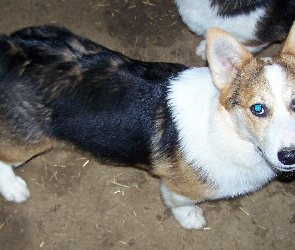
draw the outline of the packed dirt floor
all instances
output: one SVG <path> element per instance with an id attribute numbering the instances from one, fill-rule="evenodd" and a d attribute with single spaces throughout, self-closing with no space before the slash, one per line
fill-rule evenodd
<path id="1" fill-rule="evenodd" d="M 184 230 L 175 220 L 168 209 L 163 205 L 159 191 L 159 180 L 140 170 L 128 167 L 115 167 L 104 165 L 87 155 L 72 151 L 59 151 L 55 150 L 35 158 L 23 166 L 17 169 L 16 173 L 26 180 L 32 195 L 27 202 L 20 204 L 11 203 L 0 198 L 0 250 L 37 249 L 210 249 L 214 250 L 229 249 L 295 249 L 295 181 L 283 182 L 276 180 L 258 192 L 231 200 L 224 200 L 216 202 L 206 202 L 200 205 L 205 212 L 207 224 L 203 230 L 195 231 Z M 205 66 L 204 62 L 194 54 L 194 50 L 201 38 L 192 34 L 182 22 L 172 0 L 61 0 L 57 1 L 43 0 L 0 0 L 0 33 L 8 33 L 26 26 L 46 24 L 52 24 L 66 26 L 77 34 L 87 37 L 109 48 L 123 53 L 133 58 L 148 61 L 160 61 L 175 62 L 197 66 Z M 270 46 L 263 54 L 269 55 L 279 52 L 281 44 Z"/>

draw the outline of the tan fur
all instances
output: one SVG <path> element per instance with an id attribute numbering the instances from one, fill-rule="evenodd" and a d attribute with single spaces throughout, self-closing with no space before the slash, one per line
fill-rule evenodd
<path id="1" fill-rule="evenodd" d="M 295 83 L 295 56 L 288 54 L 283 53 L 278 56 L 273 58 L 273 61 L 279 65 L 280 65 L 285 74 L 284 74 L 286 78 L 286 84 L 284 93 L 283 97 L 285 104 L 289 111 L 290 115 L 295 116 L 294 112 L 291 108 L 290 102 L 295 99 L 295 93 L 294 89 Z"/>
<path id="2" fill-rule="evenodd" d="M 152 174 L 153 174 L 161 178 L 170 191 L 184 196 L 192 200 L 197 201 L 201 201 L 205 199 L 209 199 L 214 196 L 214 188 L 200 179 L 198 172 L 193 169 L 193 167 L 189 165 L 183 157 L 179 149 L 177 149 L 173 156 L 168 157 L 167 155 L 163 155 L 158 147 L 160 144 L 161 139 L 163 135 L 165 124 L 165 119 L 162 114 L 166 111 L 158 108 L 156 116 L 157 118 L 154 125 L 154 134 L 152 138 L 153 151 L 152 156 L 153 169 Z"/>
<path id="3" fill-rule="evenodd" d="M 217 88 L 221 90 L 227 85 L 236 77 L 236 73 L 240 71 L 252 58 L 252 56 L 242 45 L 238 40 L 234 38 L 228 33 L 222 30 L 216 28 L 212 28 L 207 31 L 207 55 L 210 68 L 212 75 L 213 81 Z M 230 40 L 230 47 L 219 50 L 224 46 L 219 46 L 222 44 L 227 44 Z M 223 57 L 222 64 L 224 65 L 220 65 L 220 61 L 217 57 Z M 219 40 L 213 39 L 218 36 Z"/>
<path id="4" fill-rule="evenodd" d="M 261 60 L 252 59 L 251 62 L 246 65 L 238 76 L 234 80 L 231 86 L 229 86 L 226 90 L 221 92 L 220 99 L 223 106 L 229 111 L 236 106 L 243 110 L 243 117 L 247 123 L 245 127 L 253 128 L 260 141 L 262 141 L 264 136 L 266 127 L 270 122 L 271 116 L 271 111 L 268 117 L 268 123 L 264 122 L 259 118 L 253 115 L 250 110 L 251 106 L 257 103 L 262 103 L 266 104 L 272 101 L 272 96 L 266 94 L 271 92 L 267 81 L 264 76 L 264 66 L 268 64 Z M 240 120 L 238 125 L 242 125 Z"/>
<path id="5" fill-rule="evenodd" d="M 282 53 L 290 54 L 295 55 L 295 22 L 294 22 L 292 27 L 287 38 L 283 49 L 282 48 Z"/>
<path id="6" fill-rule="evenodd" d="M 278 56 L 273 58 L 273 61 L 281 66 L 286 73 L 286 78 L 292 82 L 293 82 L 293 78 L 295 77 L 295 55 L 285 54 L 283 53 Z M 286 82 L 288 82 L 287 80 Z"/>
<path id="7" fill-rule="evenodd" d="M 16 145 L 12 146 L 11 144 L 7 146 L 7 143 L 3 142 L 0 143 L 0 161 L 8 163 L 13 163 L 24 162 L 30 159 L 35 156 L 53 148 L 55 145 L 56 147 L 56 142 L 52 140 L 46 138 L 43 142 L 36 145 Z"/>
<path id="8" fill-rule="evenodd" d="M 161 179 L 169 189 L 171 191 L 184 196 L 192 200 L 201 201 L 205 199 L 209 199 L 214 197 L 214 188 L 207 183 L 201 180 L 198 174 L 183 158 L 178 152 L 173 160 L 163 157 L 161 159 L 154 163 L 154 169 L 153 173 L 161 178 Z"/>
<path id="9" fill-rule="evenodd" d="M 73 49 L 75 51 L 79 52 L 80 55 L 91 54 L 93 54 L 98 53 L 102 51 L 102 49 L 101 47 L 93 46 L 92 47 L 89 43 L 87 48 L 79 41 L 75 38 L 71 38 L 67 40 L 67 42 Z M 74 54 L 73 57 L 76 57 Z M 70 54 L 72 54 L 71 51 Z"/>

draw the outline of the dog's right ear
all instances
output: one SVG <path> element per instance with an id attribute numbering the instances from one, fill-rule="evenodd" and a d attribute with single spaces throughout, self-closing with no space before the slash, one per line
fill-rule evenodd
<path id="1" fill-rule="evenodd" d="M 229 85 L 233 80 L 237 73 L 252 57 L 252 56 L 238 40 L 228 33 L 224 31 L 217 28 L 212 28 L 207 30 L 207 56 L 211 72 L 215 86 L 220 90 Z"/>

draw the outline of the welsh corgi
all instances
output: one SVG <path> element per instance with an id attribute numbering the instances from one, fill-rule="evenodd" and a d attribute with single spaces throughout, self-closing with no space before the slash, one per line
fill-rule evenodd
<path id="1" fill-rule="evenodd" d="M 279 172 L 290 173 L 295 170 L 295 24 L 280 55 L 274 57 L 258 59 L 254 58 L 237 39 L 226 32 L 216 28 L 208 30 L 207 38 L 209 67 L 197 68 L 177 64 L 136 61 L 74 34 L 65 28 L 50 26 L 30 27 L 0 38 L 0 192 L 8 201 L 23 202 L 28 198 L 30 193 L 24 180 L 14 174 L 12 168 L 21 165 L 34 156 L 58 146 L 70 145 L 87 152 L 98 158 L 110 162 L 143 167 L 161 179 L 161 190 L 164 202 L 184 229 L 201 229 L 206 224 L 202 209 L 195 205 L 204 201 L 233 197 L 255 191 L 277 176 Z"/>
<path id="2" fill-rule="evenodd" d="M 295 19 L 295 0 L 289 0 L 282 1 L 274 0 L 238 0 L 234 1 L 214 0 L 174 0 L 177 6 L 180 14 L 184 22 L 188 26 L 190 30 L 197 34 L 205 37 L 208 29 L 212 27 L 216 27 L 225 30 L 234 36 L 245 45 L 249 52 L 256 53 L 271 43 L 284 40 L 287 35 L 292 24 Z M 202 59 L 206 60 L 206 40 L 202 40 L 196 50 L 196 54 L 200 56 Z"/>

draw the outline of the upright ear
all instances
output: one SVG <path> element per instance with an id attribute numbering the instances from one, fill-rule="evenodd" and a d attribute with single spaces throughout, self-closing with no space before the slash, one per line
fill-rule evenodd
<path id="1" fill-rule="evenodd" d="M 212 28 L 207 30 L 207 56 L 211 72 L 215 86 L 220 90 L 221 90 L 225 87 L 232 82 L 237 73 L 243 66 L 247 62 L 253 57 L 238 40 L 228 33 L 222 30 L 216 28 Z"/>
<path id="2" fill-rule="evenodd" d="M 291 54 L 295 56 L 295 22 L 294 22 L 292 27 L 291 28 L 291 29 L 287 38 L 284 46 L 282 50 L 283 53 Z"/>

